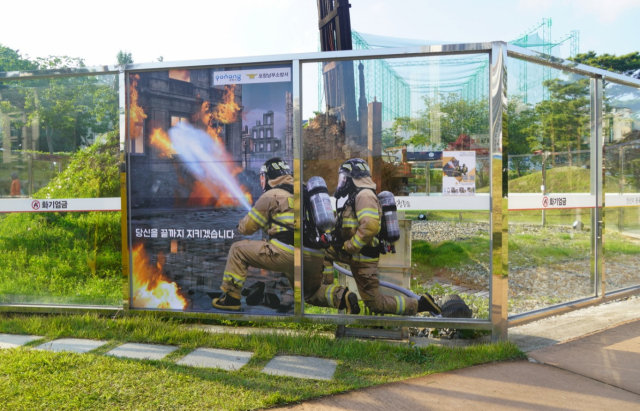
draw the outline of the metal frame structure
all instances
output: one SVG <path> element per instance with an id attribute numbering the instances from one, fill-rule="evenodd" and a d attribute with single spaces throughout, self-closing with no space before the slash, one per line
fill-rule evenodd
<path id="1" fill-rule="evenodd" d="M 145 71 L 286 63 L 293 66 L 294 156 L 294 177 L 298 183 L 295 188 L 295 218 L 301 222 L 300 196 L 303 160 L 302 151 L 302 64 L 365 59 L 477 54 L 487 54 L 490 63 L 487 81 L 489 85 L 491 186 L 490 215 L 491 238 L 490 281 L 490 317 L 486 319 L 450 319 L 427 317 L 395 317 L 306 314 L 302 289 L 301 233 L 296 233 L 294 262 L 295 266 L 294 285 L 295 306 L 293 315 L 214 314 L 202 312 L 161 311 L 162 315 L 195 318 L 216 318 L 236 320 L 255 320 L 352 325 L 415 327 L 459 328 L 491 330 L 493 340 L 506 339 L 508 327 L 634 294 L 640 293 L 640 284 L 610 293 L 604 289 L 601 231 L 603 218 L 604 196 L 602 189 L 602 157 L 597 148 L 602 145 L 602 80 L 640 88 L 639 80 L 538 53 L 502 42 L 494 42 L 398 48 L 375 49 L 284 55 L 133 64 L 121 66 L 104 66 L 89 68 L 0 73 L 0 81 L 18 81 L 38 78 L 117 74 L 119 78 L 121 151 L 124 161 L 128 119 L 127 106 L 128 74 Z M 592 217 L 593 226 L 600 228 L 593 233 L 592 269 L 602 290 L 594 289 L 593 297 L 554 306 L 509 317 L 507 312 L 508 280 L 508 192 L 502 183 L 508 176 L 502 149 L 508 146 L 507 135 L 503 132 L 507 127 L 507 59 L 511 57 L 548 67 L 581 74 L 591 78 L 592 117 L 591 140 L 592 162 L 591 166 L 592 188 L 599 199 Z M 121 175 L 123 238 L 123 307 L 54 305 L 0 304 L 0 311 L 27 312 L 94 312 L 114 314 L 123 309 L 136 313 L 158 313 L 158 310 L 131 309 L 129 305 L 129 274 L 131 265 L 126 222 L 127 198 L 126 170 L 122 166 Z"/>
<path id="2" fill-rule="evenodd" d="M 511 45 L 523 47 L 536 47 L 542 49 L 542 53 L 546 55 L 552 55 L 553 49 L 569 40 L 570 42 L 570 56 L 575 57 L 579 52 L 579 31 L 573 30 L 569 33 L 553 42 L 551 36 L 552 18 L 543 18 L 541 21 L 520 35 L 517 39 L 510 42 Z M 541 77 L 529 80 L 527 65 L 523 60 L 519 66 L 519 72 L 518 93 L 526 104 L 528 101 L 529 87 L 542 87 L 542 98 L 547 100 L 549 96 L 548 90 L 542 86 L 542 81 L 551 79 L 552 73 L 549 67 L 544 67 Z M 537 33 L 540 28 L 542 28 L 542 43 L 532 45 L 528 43 L 529 35 Z"/>

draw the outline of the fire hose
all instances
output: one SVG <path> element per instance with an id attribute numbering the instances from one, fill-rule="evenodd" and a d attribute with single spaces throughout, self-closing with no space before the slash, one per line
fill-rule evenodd
<path id="1" fill-rule="evenodd" d="M 407 289 L 385 281 L 380 281 L 379 285 L 383 287 L 388 288 L 403 294 L 411 298 L 418 300 L 420 299 L 420 296 Z M 340 273 L 353 278 L 353 274 L 348 270 L 344 268 L 339 266 L 335 261 L 332 266 Z M 442 315 L 432 313 L 433 316 L 438 317 L 442 317 Z"/>

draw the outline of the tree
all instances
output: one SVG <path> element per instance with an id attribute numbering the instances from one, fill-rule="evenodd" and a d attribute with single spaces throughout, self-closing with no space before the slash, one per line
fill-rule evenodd
<path id="1" fill-rule="evenodd" d="M 392 128 L 387 128 L 382 131 L 382 150 L 392 147 L 396 147 L 402 145 L 404 140 L 402 136 L 396 132 L 399 130 Z"/>
<path id="2" fill-rule="evenodd" d="M 550 95 L 549 99 L 538 103 L 534 110 L 539 119 L 528 128 L 529 137 L 527 137 L 531 151 L 551 151 L 552 155 L 552 163 L 555 164 L 555 153 L 562 151 L 569 151 L 569 160 L 571 160 L 571 149 L 582 150 L 584 143 L 584 137 L 587 133 L 590 117 L 589 80 L 585 78 L 574 80 L 549 79 L 544 82 L 544 86 L 548 88 Z"/>
<path id="3" fill-rule="evenodd" d="M 0 72 L 15 71 L 19 71 L 32 70 L 37 69 L 37 65 L 31 61 L 27 58 L 23 58 L 19 51 L 4 46 L 0 43 Z"/>
<path id="4" fill-rule="evenodd" d="M 0 111 L 13 117 L 12 124 L 19 128 L 25 125 L 41 127 L 43 138 L 39 141 L 43 144 L 36 150 L 47 150 L 51 154 L 57 151 L 75 151 L 80 146 L 87 143 L 87 137 L 95 133 L 101 134 L 114 128 L 118 120 L 118 91 L 110 76 L 82 76 L 77 77 L 38 79 L 0 83 Z M 30 60 L 25 59 L 16 51 L 0 45 L 0 62 L 2 69 L 11 70 L 42 69 L 56 69 L 74 67 L 84 67 L 84 59 L 65 56 L 52 56 Z"/>
<path id="5" fill-rule="evenodd" d="M 519 97 L 515 96 L 509 99 L 507 108 L 508 122 L 508 144 L 509 166 L 511 170 L 515 171 L 518 177 L 522 177 L 523 173 L 529 169 L 529 162 L 528 158 L 523 156 L 531 153 L 530 146 L 528 139 L 538 118 L 532 106 L 524 103 Z"/>
<path id="6" fill-rule="evenodd" d="M 87 143 L 87 137 L 93 133 L 102 133 L 112 128 L 117 122 L 117 89 L 110 83 L 97 76 L 82 76 L 78 77 L 41 79 L 35 83 L 31 83 L 22 88 L 21 92 L 24 97 L 24 109 L 28 117 L 28 125 L 39 123 L 44 130 L 46 148 L 51 155 L 55 151 L 76 151 L 79 146 Z M 65 56 L 51 56 L 35 59 L 40 69 L 46 69 L 76 67 L 84 67 L 84 59 Z"/>
<path id="7" fill-rule="evenodd" d="M 575 62 L 627 75 L 632 75 L 640 70 L 640 52 L 635 52 L 619 56 L 607 54 L 606 53 L 599 56 L 593 51 L 579 54 L 569 59 Z M 640 73 L 636 73 L 636 78 L 640 78 Z"/>
<path id="8" fill-rule="evenodd" d="M 120 49 L 116 57 L 119 65 L 131 64 L 134 62 L 132 58 L 132 53 L 121 50 Z"/>
<path id="9" fill-rule="evenodd" d="M 438 99 L 428 96 L 424 98 L 425 107 L 415 118 L 401 117 L 396 119 L 387 134 L 390 140 L 394 139 L 397 141 L 401 135 L 410 135 L 406 142 L 418 146 L 438 145 L 444 147 L 454 142 L 463 134 L 471 135 L 488 134 L 489 130 L 489 108 L 487 99 L 475 100 L 465 100 L 455 93 L 441 94 Z M 439 133 L 439 143 L 436 137 Z"/>
<path id="10" fill-rule="evenodd" d="M 84 59 L 75 57 L 63 56 L 54 56 L 52 55 L 44 58 L 40 57 L 35 59 L 35 63 L 38 65 L 38 69 L 44 70 L 47 69 L 72 68 L 79 67 L 85 67 Z"/>

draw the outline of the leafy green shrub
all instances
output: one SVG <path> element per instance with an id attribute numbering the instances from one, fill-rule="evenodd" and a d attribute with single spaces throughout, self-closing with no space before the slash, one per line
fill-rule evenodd
<path id="1" fill-rule="evenodd" d="M 34 194 L 34 198 L 81 198 L 120 197 L 119 162 L 119 132 L 109 132 L 103 144 L 97 143 L 76 153 L 66 169 L 52 180 L 48 185 Z"/>

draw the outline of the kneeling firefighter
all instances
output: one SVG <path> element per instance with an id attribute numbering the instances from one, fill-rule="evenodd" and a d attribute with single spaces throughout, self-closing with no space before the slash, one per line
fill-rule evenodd
<path id="1" fill-rule="evenodd" d="M 333 267 L 328 270 L 324 270 L 325 249 L 327 245 L 325 239 L 328 232 L 335 227 L 335 218 L 325 181 L 322 177 L 312 177 L 303 187 L 303 236 L 302 240 L 303 246 L 303 288 L 305 302 L 315 306 L 345 309 L 347 314 L 360 314 L 360 309 L 358 302 L 357 295 L 346 288 L 333 283 Z M 325 271 L 330 272 L 330 281 L 325 281 Z"/>
<path id="2" fill-rule="evenodd" d="M 375 191 L 377 187 L 372 180 L 368 164 L 362 159 L 356 158 L 345 161 L 340 167 L 338 183 L 335 195 L 336 200 L 346 197 L 344 204 L 338 208 L 337 224 L 334 233 L 336 239 L 331 247 L 327 250 L 324 264 L 326 268 L 332 267 L 334 260 L 349 265 L 364 304 L 374 313 L 388 313 L 400 315 L 414 315 L 418 312 L 428 311 L 434 314 L 441 314 L 440 308 L 429 294 L 423 294 L 419 300 L 406 296 L 390 297 L 379 292 L 378 262 L 381 249 L 379 235 L 381 228 L 380 222 L 382 213 L 381 205 Z"/>
<path id="3" fill-rule="evenodd" d="M 283 159 L 278 157 L 267 160 L 261 168 L 260 176 L 263 193 L 248 214 L 239 222 L 238 231 L 243 235 L 251 235 L 262 228 L 269 237 L 269 241 L 243 240 L 234 243 L 231 247 L 224 272 L 221 288 L 224 293 L 220 298 L 213 299 L 212 306 L 218 309 L 233 311 L 241 311 L 241 294 L 248 272 L 248 266 L 284 273 L 292 287 L 294 283 L 294 249 L 293 178 L 289 167 Z M 333 295 L 326 294 L 334 299 L 340 290 L 333 290 Z M 340 296 L 343 300 L 348 294 L 342 291 Z M 304 259 L 311 258 L 311 254 L 306 252 Z"/>
<path id="4" fill-rule="evenodd" d="M 269 237 L 269 241 L 243 240 L 233 243 L 229 252 L 222 283 L 221 288 L 224 293 L 220 298 L 213 299 L 212 304 L 214 308 L 225 310 L 237 311 L 241 310 L 241 294 L 248 272 L 248 266 L 284 273 L 292 285 L 293 283 L 294 259 L 293 237 L 294 216 L 293 211 L 293 179 L 289 167 L 282 158 L 271 158 L 265 162 L 260 171 L 260 179 L 263 193 L 249 212 L 239 223 L 237 229 L 241 235 L 250 235 L 261 229 L 265 231 Z"/>

